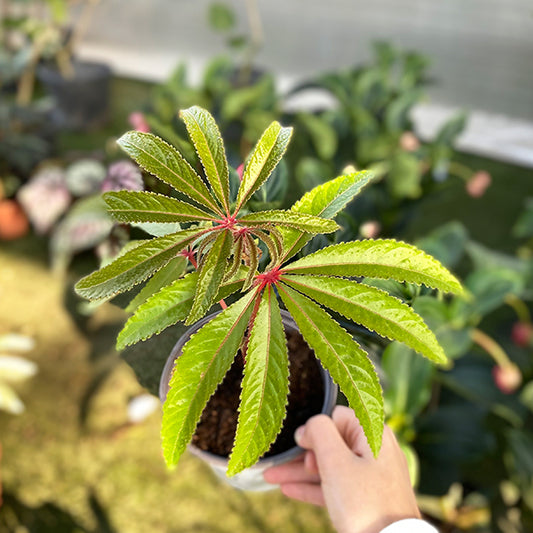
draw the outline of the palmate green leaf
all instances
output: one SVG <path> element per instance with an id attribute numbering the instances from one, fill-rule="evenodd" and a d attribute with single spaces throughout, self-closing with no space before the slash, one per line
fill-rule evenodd
<path id="1" fill-rule="evenodd" d="M 189 315 L 186 321 L 187 326 L 192 324 L 204 316 L 211 306 L 222 282 L 227 266 L 227 260 L 231 253 L 231 249 L 233 242 L 233 237 L 229 231 L 221 231 L 207 253 L 201 264 L 193 304 Z"/>
<path id="2" fill-rule="evenodd" d="M 287 284 L 323 305 L 353 321 L 391 340 L 397 340 L 405 344 L 434 362 L 442 364 L 446 363 L 446 357 L 434 334 L 424 322 L 422 318 L 408 306 L 399 300 L 378 289 L 351 280 L 329 277 L 287 275 L 280 278 Z"/>
<path id="3" fill-rule="evenodd" d="M 211 114 L 207 111 L 197 106 L 193 106 L 188 109 L 180 111 L 180 116 L 184 121 L 190 137 L 194 145 L 201 162 L 204 168 L 206 176 L 211 186 L 215 196 L 223 207 L 227 214 L 229 214 L 229 171 L 223 143 L 217 124 Z"/>
<path id="4" fill-rule="evenodd" d="M 251 292 L 223 311 L 194 334 L 184 347 L 181 355 L 176 362 L 170 384 L 170 388 L 164 405 L 161 435 L 164 458 L 169 467 L 175 466 L 191 439 L 205 405 L 229 369 L 238 350 L 252 312 L 256 291 Z"/>
<path id="5" fill-rule="evenodd" d="M 129 313 L 133 312 L 150 297 L 164 287 L 168 286 L 183 275 L 186 269 L 188 260 L 183 256 L 178 256 L 170 261 L 150 278 L 150 279 L 141 290 L 130 302 L 126 308 L 125 311 Z"/>
<path id="6" fill-rule="evenodd" d="M 141 305 L 133 316 L 129 318 L 117 338 L 116 349 L 120 350 L 139 341 L 147 339 L 153 335 L 158 334 L 166 328 L 186 319 L 190 311 L 194 296 L 194 291 L 198 278 L 198 272 L 193 272 L 165 287 Z"/>
<path id="7" fill-rule="evenodd" d="M 292 206 L 291 212 L 295 212 L 313 215 L 328 219 L 334 218 L 374 177 L 373 173 L 362 171 L 346 175 L 343 175 L 320 185 L 308 192 Z M 288 228 L 280 228 L 280 232 L 283 236 L 284 260 L 291 258 L 312 238 L 311 234 Z"/>
<path id="8" fill-rule="evenodd" d="M 125 223 L 135 223 L 152 222 L 161 223 L 214 221 L 213 215 L 188 203 L 166 196 L 150 192 L 126 191 L 104 193 L 103 198 L 108 207 L 108 211 L 115 220 Z"/>
<path id="9" fill-rule="evenodd" d="M 184 320 L 190 313 L 194 297 L 196 284 L 198 280 L 198 272 L 193 272 L 163 288 L 139 306 L 134 315 L 129 318 L 117 339 L 117 350 L 121 350 L 128 346 L 162 332 L 166 328 Z M 241 267 L 237 273 L 229 280 L 221 284 L 215 302 L 227 297 L 242 288 L 247 272 L 247 267 Z"/>
<path id="10" fill-rule="evenodd" d="M 271 210 L 247 214 L 238 219 L 243 225 L 264 227 L 266 225 L 285 226 L 295 228 L 301 231 L 314 234 L 321 233 L 330 233 L 335 231 L 340 228 L 336 222 L 316 216 L 280 210 Z"/>
<path id="11" fill-rule="evenodd" d="M 286 340 L 279 308 L 274 290 L 270 285 L 264 292 L 251 332 L 247 350 L 235 443 L 229 461 L 227 474 L 231 476 L 254 464 L 269 448 L 282 427 L 289 388 L 289 367 Z"/>
<path id="12" fill-rule="evenodd" d="M 112 263 L 85 277 L 76 284 L 75 289 L 79 295 L 90 300 L 99 299 L 104 299 L 129 289 L 145 280 L 175 257 L 181 251 L 197 239 L 203 233 L 197 229 L 182 231 L 166 236 L 147 241 L 114 260 Z"/>
<path id="13" fill-rule="evenodd" d="M 131 131 L 123 135 L 116 143 L 145 170 L 205 207 L 221 215 L 220 209 L 205 183 L 178 151 L 154 134 Z"/>
<path id="14" fill-rule="evenodd" d="M 447 292 L 459 294 L 464 294 L 464 290 L 459 281 L 443 266 L 435 259 L 413 246 L 399 241 L 391 240 L 369 240 L 348 242 L 327 247 L 294 262 L 284 268 L 285 273 L 304 274 L 329 275 L 345 277 L 362 276 L 376 278 L 393 279 L 397 281 L 420 284 Z"/>
<path id="15" fill-rule="evenodd" d="M 384 424 L 384 413 L 382 392 L 376 372 L 366 353 L 340 325 L 326 312 L 311 300 L 283 284 L 278 285 L 279 293 L 285 305 L 297 324 L 304 338 L 345 395 L 350 406 L 354 411 L 362 426 L 372 451 L 376 457 L 380 449 Z"/>
<path id="16" fill-rule="evenodd" d="M 291 136 L 292 128 L 284 128 L 277 122 L 273 122 L 264 133 L 255 147 L 246 166 L 238 193 L 236 204 L 236 213 L 243 206 L 268 178 L 282 157 L 285 152 Z"/>

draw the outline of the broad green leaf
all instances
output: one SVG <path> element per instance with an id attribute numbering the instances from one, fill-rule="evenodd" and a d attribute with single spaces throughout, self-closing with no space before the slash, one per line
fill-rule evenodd
<path id="1" fill-rule="evenodd" d="M 330 246 L 298 260 L 283 268 L 286 273 L 328 275 L 347 277 L 362 276 L 374 278 L 389 278 L 399 281 L 425 285 L 429 287 L 452 293 L 463 294 L 464 290 L 458 280 L 444 267 L 436 260 L 415 247 L 399 241 L 389 240 L 369 240 L 348 242 Z"/>
<path id="2" fill-rule="evenodd" d="M 363 428 L 371 449 L 376 457 L 380 449 L 384 423 L 384 413 L 382 392 L 376 372 L 366 353 L 340 325 L 327 313 L 311 300 L 285 285 L 281 284 L 277 287 L 281 297 L 288 310 L 296 322 L 304 338 L 345 395 L 351 408 L 353 409 Z"/>
<path id="3" fill-rule="evenodd" d="M 132 131 L 125 133 L 116 143 L 145 170 L 202 205 L 220 214 L 220 210 L 205 183 L 178 151 L 154 134 Z"/>
<path id="4" fill-rule="evenodd" d="M 164 405 L 161 435 L 164 458 L 168 466 L 175 466 L 191 439 L 205 405 L 229 369 L 238 350 L 251 315 L 256 291 L 251 292 L 223 311 L 199 330 L 186 344 L 181 355 L 176 362 L 170 384 L 170 388 Z"/>
<path id="5" fill-rule="evenodd" d="M 150 192 L 119 191 L 106 193 L 102 196 L 108 207 L 108 211 L 114 219 L 120 222 L 127 223 L 157 222 L 159 223 L 213 221 L 213 215 L 186 202 L 180 201 L 170 197 Z"/>
<path id="6" fill-rule="evenodd" d="M 380 290 L 354 281 L 340 278 L 308 276 L 283 276 L 281 279 L 292 287 L 332 310 L 388 339 L 400 341 L 435 363 L 446 364 L 446 357 L 434 334 L 423 321 L 408 305 Z"/>
<path id="7" fill-rule="evenodd" d="M 343 175 L 317 186 L 307 193 L 291 207 L 291 211 L 318 216 L 328 219 L 334 218 L 375 176 L 369 172 L 363 171 L 345 175 Z M 283 237 L 284 261 L 296 254 L 310 239 L 312 235 L 288 228 L 280 228 Z"/>
<path id="8" fill-rule="evenodd" d="M 121 350 L 128 346 L 162 332 L 166 328 L 184 320 L 190 313 L 194 297 L 196 284 L 198 279 L 198 272 L 193 272 L 165 287 L 151 297 L 144 303 L 140 305 L 133 316 L 129 318 L 117 339 L 117 350 Z M 248 270 L 242 266 L 235 276 L 221 285 L 215 301 L 219 301 L 229 296 L 242 287 Z"/>
<path id="9" fill-rule="evenodd" d="M 231 247 L 233 243 L 233 238 L 230 232 L 226 231 L 221 231 L 212 245 L 207 254 L 200 267 L 196 291 L 192 307 L 189 315 L 186 321 L 187 325 L 192 324 L 204 316 L 214 302 L 214 298 L 217 294 L 225 273 L 227 265 L 227 260 L 231 253 Z"/>
<path id="10" fill-rule="evenodd" d="M 283 422 L 289 389 L 289 367 L 286 340 L 279 308 L 274 290 L 270 285 L 265 291 L 252 327 L 246 356 L 238 423 L 234 447 L 228 463 L 228 476 L 233 475 L 252 465 L 267 451 L 281 429 Z"/>
<path id="11" fill-rule="evenodd" d="M 251 226 L 280 225 L 295 228 L 301 231 L 315 234 L 318 233 L 330 233 L 335 231 L 339 228 L 338 224 L 334 221 L 311 215 L 280 210 L 262 211 L 261 212 L 251 213 L 239 218 L 238 221 L 244 225 Z"/>
<path id="12" fill-rule="evenodd" d="M 255 147 L 246 166 L 238 193 L 236 212 L 240 209 L 261 186 L 268 178 L 284 154 L 291 136 L 292 128 L 284 128 L 277 122 L 273 122 L 264 133 Z"/>
<path id="13" fill-rule="evenodd" d="M 180 232 L 148 241 L 136 247 L 103 268 L 85 277 L 76 284 L 75 289 L 79 295 L 88 299 L 104 299 L 129 289 L 145 280 L 161 268 L 197 238 L 202 233 L 195 229 Z"/>
<path id="14" fill-rule="evenodd" d="M 425 408 L 431 397 L 432 385 L 432 378 L 435 372 L 435 367 L 427 360 L 418 357 L 414 351 L 398 343 L 392 343 L 384 350 L 381 361 L 381 366 L 386 378 L 386 385 L 384 395 L 385 404 L 387 416 L 406 416 L 412 420 Z"/>
<path id="15" fill-rule="evenodd" d="M 422 176 L 422 169 L 420 161 L 415 154 L 398 150 L 390 160 L 390 170 L 386 180 L 387 187 L 389 192 L 394 199 L 415 198 L 419 198 L 423 193 L 421 184 Z"/>
<path id="16" fill-rule="evenodd" d="M 182 256 L 178 256 L 170 261 L 162 268 L 152 276 L 152 277 L 135 297 L 128 305 L 125 310 L 128 313 L 133 312 L 149 298 L 163 288 L 171 284 L 179 278 L 181 278 L 185 271 L 188 262 L 186 258 Z"/>
<path id="17" fill-rule="evenodd" d="M 468 233 L 465 227 L 459 222 L 454 221 L 445 224 L 439 227 L 424 237 L 416 241 L 416 246 L 435 258 L 448 268 L 453 268 L 462 258 L 468 242 Z"/>
<path id="18" fill-rule="evenodd" d="M 180 112 L 180 116 L 185 122 L 188 132 L 203 166 L 208 180 L 216 197 L 224 208 L 227 214 L 229 214 L 229 171 L 223 143 L 218 127 L 214 119 L 208 111 L 197 106 L 194 106 Z"/>
<path id="19" fill-rule="evenodd" d="M 464 355 L 472 349 L 472 313 L 467 312 L 462 316 L 464 309 L 462 306 L 463 300 L 456 299 L 451 303 L 445 300 L 435 298 L 429 295 L 423 295 L 416 298 L 412 305 L 414 311 L 422 317 L 424 321 L 433 332 L 448 358 L 455 359 Z"/>
<path id="20" fill-rule="evenodd" d="M 221 2 L 212 2 L 208 8 L 208 20 L 212 29 L 222 32 L 227 32 L 235 28 L 236 22 L 236 15 L 234 10 L 229 6 Z"/>
<path id="21" fill-rule="evenodd" d="M 307 132 L 311 140 L 315 152 L 322 160 L 329 161 L 334 157 L 338 148 L 338 140 L 337 133 L 333 125 L 329 123 L 325 115 L 316 115 L 309 113 L 298 113 L 296 119 L 303 127 Z"/>
<path id="22" fill-rule="evenodd" d="M 421 90 L 414 89 L 403 93 L 391 100 L 386 109 L 384 115 L 384 123 L 388 132 L 399 134 L 409 128 L 410 124 L 410 113 L 414 105 L 418 103 L 422 98 Z"/>

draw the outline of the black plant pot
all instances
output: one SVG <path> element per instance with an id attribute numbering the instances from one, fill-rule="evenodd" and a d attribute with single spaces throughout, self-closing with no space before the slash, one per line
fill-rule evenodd
<path id="1" fill-rule="evenodd" d="M 55 107 L 52 113 L 52 121 L 57 128 L 75 131 L 84 131 L 98 128 L 104 125 L 108 118 L 110 94 L 111 69 L 106 64 L 74 61 L 73 65 L 73 77 L 64 77 L 60 71 L 53 65 L 43 64 L 38 67 L 37 75 L 47 92 L 55 100 Z"/>

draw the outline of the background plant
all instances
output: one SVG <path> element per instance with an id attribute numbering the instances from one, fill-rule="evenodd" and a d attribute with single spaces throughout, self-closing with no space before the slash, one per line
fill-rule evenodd
<path id="1" fill-rule="evenodd" d="M 51 262 L 53 269 L 64 271 L 68 266 L 73 256 L 79 252 L 95 248 L 101 260 L 105 262 L 113 258 L 129 239 L 129 233 L 114 223 L 107 213 L 104 203 L 101 198 L 101 191 L 120 190 L 144 190 L 144 184 L 142 175 L 138 167 L 128 161 L 116 161 L 107 167 L 97 159 L 80 159 L 64 167 L 56 164 L 43 165 L 17 193 L 17 198 L 28 216 L 36 233 L 40 235 L 49 235 Z"/>
<path id="2" fill-rule="evenodd" d="M 441 127 L 433 141 L 424 144 L 417 136 L 411 116 L 414 107 L 425 99 L 424 87 L 429 83 L 428 57 L 415 52 L 398 50 L 388 43 L 381 42 L 374 45 L 374 60 L 365 65 L 321 75 L 303 82 L 291 92 L 292 97 L 310 89 L 324 91 L 333 98 L 333 105 L 329 108 L 310 113 L 304 111 L 293 114 L 289 121 L 294 124 L 298 133 L 295 145 L 289 154 L 292 172 L 304 191 L 321 182 L 324 176 L 334 174 L 347 165 L 372 170 L 380 181 L 369 193 L 353 204 L 349 214 L 357 226 L 366 220 L 378 220 L 385 234 L 399 235 L 412 214 L 416 202 L 441 187 L 451 174 L 467 181 L 474 175 L 473 171 L 453 161 L 453 144 L 464 128 L 467 119 L 464 113 L 457 114 Z"/>
<path id="3" fill-rule="evenodd" d="M 417 245 L 438 258 L 447 266 L 462 272 L 465 286 L 472 296 L 471 300 L 439 301 L 421 294 L 413 303 L 413 308 L 424 318 L 451 359 L 448 368 L 437 370 L 404 346 L 394 342 L 383 351 L 382 366 L 385 377 L 385 416 L 407 450 L 414 471 L 419 469 L 419 489 L 424 496 L 421 500 L 422 510 L 462 530 L 473 526 L 490 528 L 490 524 L 503 531 L 528 529 L 531 519 L 530 484 L 522 473 L 529 471 L 531 427 L 530 384 L 533 370 L 530 345 L 517 335 L 512 322 L 529 323 L 528 304 L 531 300 L 531 259 L 495 252 L 471 240 L 466 229 L 458 223 L 449 223 L 418 241 Z M 412 301 L 413 292 L 397 285 L 394 292 L 407 302 Z"/>

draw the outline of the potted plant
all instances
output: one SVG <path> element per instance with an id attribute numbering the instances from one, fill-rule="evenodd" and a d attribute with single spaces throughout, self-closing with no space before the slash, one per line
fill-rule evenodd
<path id="1" fill-rule="evenodd" d="M 364 282 L 369 278 L 384 278 L 431 287 L 445 292 L 462 293 L 463 289 L 455 277 L 436 260 L 409 244 L 392 240 L 366 240 L 340 243 L 295 260 L 296 253 L 316 234 L 334 232 L 339 226 L 332 219 L 373 178 L 367 171 L 344 175 L 325 183 L 305 194 L 290 210 L 247 212 L 246 202 L 264 184 L 284 154 L 292 132 L 275 121 L 266 130 L 248 158 L 237 192 L 232 193 L 223 142 L 213 117 L 199 106 L 180 111 L 206 176 L 199 175 L 174 148 L 150 133 L 128 132 L 117 143 L 145 169 L 176 189 L 178 197 L 142 192 L 122 191 L 105 193 L 104 200 L 112 217 L 122 223 L 179 223 L 187 226 L 161 237 L 140 242 L 106 266 L 80 280 L 75 287 L 78 294 L 89 299 L 104 300 L 127 291 L 151 277 L 129 307 L 135 311 L 117 338 L 118 349 L 148 338 L 181 321 L 190 326 L 205 317 L 215 303 L 232 295 L 233 302 L 201 327 L 184 346 L 173 372 L 163 411 L 162 438 L 164 457 L 169 467 L 175 466 L 194 434 L 203 409 L 234 362 L 238 352 L 244 368 L 234 446 L 226 466 L 230 477 L 255 464 L 268 450 L 282 427 L 289 388 L 288 356 L 279 298 L 311 349 L 340 388 L 361 422 L 374 455 L 380 450 L 384 418 L 381 384 L 367 354 L 346 330 L 324 308 L 390 339 L 397 339 L 438 364 L 447 360 L 433 333 L 408 305 Z M 190 273 L 183 269 L 183 257 L 197 268 Z"/>
<path id="2" fill-rule="evenodd" d="M 43 28 L 40 33 L 52 37 L 47 40 L 36 38 L 36 47 L 42 46 L 35 51 L 35 64 L 37 77 L 56 104 L 51 118 L 58 127 L 73 130 L 86 130 L 100 127 L 107 121 L 110 95 L 111 69 L 106 63 L 81 61 L 76 57 L 76 50 L 89 26 L 94 12 L 102 0 L 82 0 L 79 14 L 74 21 L 69 21 L 69 4 L 64 0 L 54 2 L 48 22 L 41 22 Z"/>

